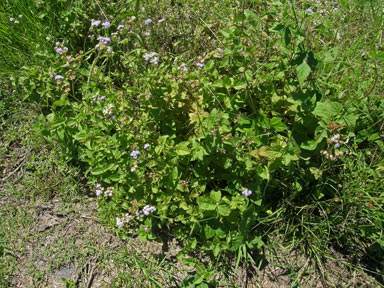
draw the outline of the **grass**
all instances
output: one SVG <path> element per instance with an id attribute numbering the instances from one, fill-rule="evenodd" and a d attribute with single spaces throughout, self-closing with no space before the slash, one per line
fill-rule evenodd
<path id="1" fill-rule="evenodd" d="M 319 90 L 330 99 L 343 103 L 345 110 L 354 110 L 361 118 L 353 125 L 359 133 L 348 132 L 345 136 L 346 153 L 338 164 L 325 161 L 316 170 L 321 180 L 308 188 L 298 187 L 292 195 L 276 190 L 283 197 L 264 211 L 266 215 L 254 230 L 266 244 L 260 249 L 244 249 L 212 260 L 200 250 L 187 256 L 202 261 L 191 269 L 176 257 L 183 246 L 181 242 L 167 250 L 164 243 L 141 244 L 121 233 L 122 241 L 108 227 L 111 221 L 108 208 L 97 214 L 97 203 L 90 190 L 83 165 L 70 165 L 77 161 L 66 161 L 57 143 L 49 144 L 41 137 L 46 117 L 52 104 L 58 113 L 66 109 L 57 102 L 60 93 L 46 74 L 61 69 L 51 43 L 64 40 L 70 49 L 79 53 L 91 47 L 84 24 L 101 15 L 115 24 L 134 14 L 141 20 L 151 18 L 155 21 L 167 15 L 162 30 L 139 24 L 135 31 L 146 51 L 157 51 L 181 61 L 193 61 L 207 51 L 221 52 L 226 49 L 220 31 L 229 21 L 241 27 L 244 23 L 234 21 L 246 8 L 260 14 L 264 7 L 256 1 L 205 1 L 160 3 L 155 1 L 44 1 L 6 1 L 0 6 L 0 98 L 1 140 L 0 217 L 0 287 L 34 287 L 52 284 L 58 272 L 70 264 L 75 266 L 74 278 L 67 281 L 67 287 L 84 287 L 93 281 L 97 285 L 113 287 L 256 287 L 377 287 L 384 285 L 384 209 L 384 164 L 382 157 L 384 152 L 383 67 L 383 7 L 380 1 L 279 1 L 266 1 L 270 5 L 289 7 L 288 16 L 271 14 L 260 22 L 260 27 L 279 17 L 283 22 L 297 17 L 296 26 L 305 30 L 303 43 L 322 57 L 321 69 L 315 72 Z M 89 62 L 79 63 L 76 69 L 85 75 L 88 63 L 98 67 L 100 82 L 111 94 L 124 88 L 128 73 L 134 70 L 136 49 L 131 51 L 129 40 L 108 60 L 89 57 Z M 262 43 L 254 55 L 270 55 L 275 47 L 269 47 L 269 36 L 249 36 L 249 41 L 259 39 Z M 86 74 L 86 79 L 73 81 L 74 87 L 98 90 L 91 75 Z M 299 14 L 311 7 L 315 14 L 304 18 Z M 19 24 L 9 22 L 8 18 L 23 14 Z M 80 96 L 74 93 L 67 98 L 71 101 Z M 28 275 L 17 282 L 16 275 Z M 260 69 L 266 64 L 260 56 Z M 188 84 L 192 87 L 197 84 L 191 80 Z"/>

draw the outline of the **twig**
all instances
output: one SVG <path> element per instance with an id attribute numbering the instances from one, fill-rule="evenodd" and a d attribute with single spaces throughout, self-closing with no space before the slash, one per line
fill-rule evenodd
<path id="1" fill-rule="evenodd" d="M 15 169 L 5 177 L 1 179 L 1 182 L 4 182 L 5 181 L 18 171 L 22 166 L 23 163 L 26 157 L 26 154 L 25 153 L 19 163 L 19 165 L 15 168 L 17 169 Z"/>
<path id="2" fill-rule="evenodd" d="M 94 263 L 92 264 L 88 264 L 91 265 L 90 271 L 89 271 L 88 275 L 88 279 L 86 287 L 88 288 L 91 287 L 93 280 L 95 276 L 95 273 L 94 273 L 96 265 L 95 265 L 98 259 L 96 255 L 91 261 Z"/>

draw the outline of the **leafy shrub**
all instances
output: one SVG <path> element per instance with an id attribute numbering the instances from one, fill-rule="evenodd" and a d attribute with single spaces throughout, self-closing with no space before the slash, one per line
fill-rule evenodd
<path id="1" fill-rule="evenodd" d="M 183 243 L 187 252 L 198 247 L 217 257 L 222 253 L 260 248 L 265 240 L 263 227 L 283 203 L 305 204 L 336 198 L 334 186 L 343 183 L 339 176 L 345 162 L 356 147 L 364 145 L 382 145 L 379 119 L 383 116 L 383 104 L 373 97 L 362 95 L 363 101 L 339 96 L 340 89 L 333 75 L 344 69 L 337 60 L 338 50 L 330 44 L 329 49 L 317 49 L 323 43 L 328 43 L 334 38 L 329 28 L 319 25 L 315 29 L 321 36 L 315 39 L 310 29 L 311 11 L 268 0 L 263 4 L 253 1 L 240 8 L 227 2 L 215 11 L 228 21 L 209 22 L 212 9 L 200 17 L 193 17 L 204 3 L 199 1 L 194 4 L 177 1 L 157 7 L 150 1 L 145 5 L 137 1 L 127 4 L 108 2 L 100 15 L 95 5 L 85 14 L 86 1 L 80 1 L 79 7 L 64 9 L 58 17 L 69 20 L 58 28 L 74 32 L 67 38 L 51 39 L 52 49 L 47 53 L 48 69 L 29 67 L 13 81 L 22 87 L 26 96 L 40 103 L 48 121 L 44 136 L 62 146 L 64 159 L 82 166 L 98 197 L 101 215 L 119 228 L 121 236 L 136 231 L 142 239 L 153 239 L 162 231 L 169 231 Z M 375 111 L 366 112 L 372 105 L 376 105 Z M 108 11 L 117 17 L 109 17 Z"/>

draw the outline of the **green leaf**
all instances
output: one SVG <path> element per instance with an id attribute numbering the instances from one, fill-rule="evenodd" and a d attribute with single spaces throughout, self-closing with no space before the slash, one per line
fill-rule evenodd
<path id="1" fill-rule="evenodd" d="M 246 88 L 247 84 L 246 81 L 245 81 L 242 79 L 236 79 L 233 87 L 236 90 L 240 90 Z"/>
<path id="2" fill-rule="evenodd" d="M 301 143 L 300 148 L 303 148 L 301 149 L 312 151 L 316 149 L 318 144 L 315 140 L 308 140 Z"/>
<path id="3" fill-rule="evenodd" d="M 215 236 L 215 232 L 213 228 L 212 230 L 212 227 L 208 225 L 205 225 L 204 228 L 204 233 L 206 238 L 209 239 L 214 237 Z"/>
<path id="4" fill-rule="evenodd" d="M 326 101 L 324 102 L 318 102 L 313 112 L 313 114 L 317 116 L 322 119 L 325 123 L 329 123 L 333 120 L 338 116 L 340 115 L 343 109 L 343 105 L 337 102 Z"/>
<path id="5" fill-rule="evenodd" d="M 219 202 L 221 199 L 221 192 L 219 191 L 211 191 L 210 193 L 210 197 L 217 202 Z"/>
<path id="6" fill-rule="evenodd" d="M 189 155 L 191 151 L 188 147 L 190 143 L 186 141 L 184 142 L 182 142 L 176 145 L 176 153 L 181 156 L 188 155 Z"/>
<path id="7" fill-rule="evenodd" d="M 226 203 L 220 203 L 218 206 L 218 213 L 222 216 L 229 216 L 231 212 L 231 210 L 228 204 Z"/>
<path id="8" fill-rule="evenodd" d="M 205 196 L 197 199 L 197 202 L 200 208 L 200 209 L 205 210 L 215 210 L 217 202 L 213 199 L 210 197 Z"/>
<path id="9" fill-rule="evenodd" d="M 247 246 L 251 249 L 260 249 L 263 245 L 264 247 L 264 243 L 260 237 L 256 236 L 252 239 L 253 240 L 247 241 Z"/>
<path id="10" fill-rule="evenodd" d="M 275 117 L 270 120 L 270 125 L 274 130 L 278 132 L 282 132 L 287 130 L 287 126 L 283 123 L 281 118 L 280 118 Z"/>
<path id="11" fill-rule="evenodd" d="M 300 85 L 303 85 L 304 81 L 307 79 L 311 72 L 311 68 L 310 67 L 305 60 L 300 65 L 296 67 L 297 75 L 297 77 L 300 83 Z"/>
<path id="12" fill-rule="evenodd" d="M 232 35 L 232 31 L 229 29 L 224 29 L 220 30 L 221 34 L 226 38 L 229 39 Z"/>
<path id="13" fill-rule="evenodd" d="M 253 20 L 257 20 L 257 15 L 253 12 L 250 10 L 246 10 L 245 9 L 244 14 L 247 19 L 251 18 Z"/>
<path id="14" fill-rule="evenodd" d="M 249 82 L 252 82 L 253 78 L 253 74 L 251 70 L 247 69 L 249 70 L 247 70 L 244 72 L 246 80 Z"/>

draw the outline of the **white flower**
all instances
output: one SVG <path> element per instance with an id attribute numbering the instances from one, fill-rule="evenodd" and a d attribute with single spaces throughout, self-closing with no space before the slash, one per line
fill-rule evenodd
<path id="1" fill-rule="evenodd" d="M 242 196 L 243 194 L 246 198 L 247 197 L 251 196 L 253 192 L 250 190 L 246 188 L 244 188 L 242 192 Z"/>
<path id="2" fill-rule="evenodd" d="M 150 144 L 146 143 L 145 145 L 144 143 L 144 149 L 145 149 L 149 148 Z"/>
<path id="3" fill-rule="evenodd" d="M 20 18 L 20 19 L 24 16 L 20 14 L 19 16 L 18 14 L 18 18 Z"/>
<path id="4" fill-rule="evenodd" d="M 112 197 L 114 189 L 114 187 L 108 187 L 104 193 L 104 195 L 108 197 Z"/>
<path id="5" fill-rule="evenodd" d="M 119 229 L 120 228 L 122 227 L 124 223 L 120 218 L 116 217 L 116 225 Z"/>
<path id="6" fill-rule="evenodd" d="M 135 16 L 131 16 L 131 21 L 135 20 L 137 18 Z"/>
<path id="7" fill-rule="evenodd" d="M 159 59 L 159 57 L 155 57 L 151 59 L 150 62 L 151 63 L 157 65 L 158 65 Z"/>
<path id="8" fill-rule="evenodd" d="M 162 18 L 158 20 L 158 23 L 160 23 L 166 20 L 163 18 Z"/>

